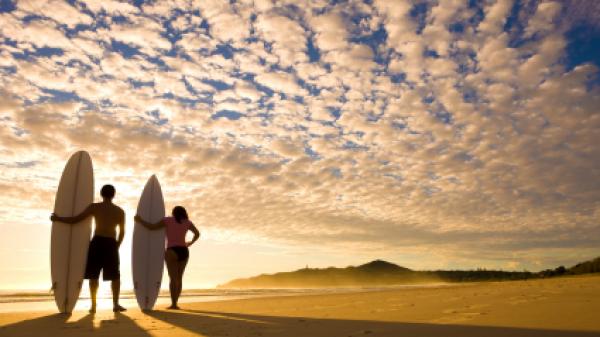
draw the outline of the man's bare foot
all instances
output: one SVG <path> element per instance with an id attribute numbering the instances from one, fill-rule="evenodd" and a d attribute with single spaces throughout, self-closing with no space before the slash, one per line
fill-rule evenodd
<path id="1" fill-rule="evenodd" d="M 127 310 L 127 309 L 119 305 L 117 305 L 113 307 L 113 312 L 123 312 Z"/>
<path id="2" fill-rule="evenodd" d="M 166 309 L 175 310 L 181 310 L 179 309 L 181 308 L 176 305 L 172 305 L 170 306 Z"/>

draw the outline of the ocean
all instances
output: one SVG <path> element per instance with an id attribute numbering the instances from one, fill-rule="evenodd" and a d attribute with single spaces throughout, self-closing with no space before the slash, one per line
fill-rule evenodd
<path id="1" fill-rule="evenodd" d="M 179 300 L 180 304 L 195 302 L 205 302 L 231 300 L 261 297 L 286 296 L 341 293 L 414 288 L 439 287 L 446 284 L 422 284 L 420 285 L 405 285 L 378 287 L 359 287 L 287 289 L 202 289 L 184 290 Z M 56 307 L 52 293 L 48 291 L 34 290 L 0 290 L 0 313 L 27 311 L 55 311 Z M 109 283 L 101 283 L 98 295 L 98 310 L 110 310 L 112 306 L 112 296 Z M 132 290 L 123 290 L 120 296 L 120 304 L 127 308 L 138 308 L 135 296 Z M 84 286 L 74 311 L 88 310 L 90 305 L 89 290 Z M 171 304 L 168 290 L 161 290 L 154 309 L 164 308 Z"/>

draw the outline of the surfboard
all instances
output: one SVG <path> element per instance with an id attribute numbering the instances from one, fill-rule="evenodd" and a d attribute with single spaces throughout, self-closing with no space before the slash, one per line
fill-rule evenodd
<path id="1" fill-rule="evenodd" d="M 71 313 L 78 299 L 83 281 L 91 232 L 92 218 L 88 217 L 79 223 L 71 225 L 56 221 L 52 223 L 51 233 L 50 256 L 52 287 L 56 304 L 61 313 Z M 88 152 L 80 151 L 73 154 L 68 161 L 63 171 L 58 187 L 55 200 L 54 211 L 58 216 L 76 216 L 88 207 L 93 201 L 94 183 L 92 162 Z"/>
<path id="2" fill-rule="evenodd" d="M 134 226 L 132 249 L 132 273 L 135 293 L 139 307 L 143 310 L 152 310 L 158 296 L 160 289 L 164 266 L 165 232 L 164 228 L 156 230 L 149 230 L 142 225 L 136 222 Z M 155 223 L 162 219 L 165 215 L 165 209 L 161 187 L 158 180 L 155 175 L 151 175 L 144 188 L 137 207 L 137 214 L 141 216 L 147 222 Z"/>

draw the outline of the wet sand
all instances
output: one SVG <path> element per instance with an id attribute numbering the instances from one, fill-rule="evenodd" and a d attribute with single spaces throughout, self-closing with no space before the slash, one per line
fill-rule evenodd
<path id="1" fill-rule="evenodd" d="M 103 310 L 93 316 L 83 311 L 75 312 L 71 317 L 50 312 L 22 313 L 0 313 L 0 336 L 103 336 L 124 337 L 132 336 L 161 337 L 190 336 L 338 336 L 348 337 L 367 336 L 447 337 L 470 336 L 506 336 L 575 337 L 600 336 L 600 275 L 523 281 L 458 284 L 446 287 L 392 290 L 341 294 L 288 296 L 199 303 L 184 303 L 181 311 L 167 311 L 160 307 L 152 313 L 144 313 L 132 307 L 126 313 L 116 315 L 109 311 Z"/>

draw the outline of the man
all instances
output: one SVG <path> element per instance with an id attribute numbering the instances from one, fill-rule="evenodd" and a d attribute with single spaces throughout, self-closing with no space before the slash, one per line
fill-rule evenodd
<path id="1" fill-rule="evenodd" d="M 71 217 L 60 217 L 53 213 L 51 217 L 51 221 L 57 221 L 72 224 L 78 223 L 89 216 L 93 216 L 95 221 L 95 228 L 94 235 L 90 243 L 88 252 L 85 278 L 89 280 L 89 284 L 92 303 L 90 313 L 96 313 L 96 296 L 99 285 L 99 279 L 100 271 L 103 270 L 103 277 L 104 281 L 110 280 L 113 294 L 113 312 L 120 312 L 127 310 L 119 305 L 120 281 L 119 258 L 118 250 L 124 238 L 124 232 L 125 212 L 119 207 L 111 202 L 115 194 L 115 188 L 111 185 L 104 185 L 101 190 L 102 202 L 90 204 L 81 214 Z M 118 225 L 119 233 L 118 239 L 116 239 L 116 229 Z"/>

